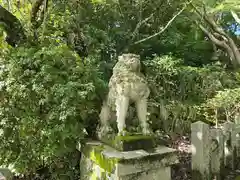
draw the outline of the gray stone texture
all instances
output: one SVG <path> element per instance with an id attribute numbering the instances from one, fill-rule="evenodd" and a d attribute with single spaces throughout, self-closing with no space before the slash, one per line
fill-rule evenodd
<path id="1" fill-rule="evenodd" d="M 88 141 L 82 148 L 83 155 L 81 161 L 81 180 L 149 180 L 159 180 L 160 177 L 163 180 L 171 180 L 171 165 L 178 163 L 177 155 L 175 150 L 164 146 L 159 146 L 155 148 L 150 152 L 144 150 L 124 151 L 119 151 L 105 144 L 101 143 L 97 141 Z"/>

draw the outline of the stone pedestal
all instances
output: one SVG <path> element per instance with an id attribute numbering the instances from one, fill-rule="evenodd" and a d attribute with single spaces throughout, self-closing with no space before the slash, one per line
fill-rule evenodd
<path id="1" fill-rule="evenodd" d="M 13 177 L 13 175 L 11 171 L 7 168 L 0 167 L 0 180 L 5 178 L 7 180 L 11 180 Z"/>
<path id="2" fill-rule="evenodd" d="M 135 133 L 135 134 L 128 135 L 124 136 L 116 136 L 112 134 L 106 135 L 106 136 L 101 138 L 100 141 L 112 147 L 117 150 L 122 151 L 131 151 L 141 149 L 146 150 L 150 150 L 156 147 L 156 143 L 154 137 Z"/>
<path id="3" fill-rule="evenodd" d="M 175 150 L 164 146 L 159 146 L 155 147 L 150 150 L 143 150 L 143 149 L 127 151 L 120 151 L 101 142 L 97 141 L 89 140 L 81 148 L 82 155 L 80 167 L 81 173 L 81 180 L 160 180 L 171 180 L 171 165 L 178 163 L 177 155 Z"/>

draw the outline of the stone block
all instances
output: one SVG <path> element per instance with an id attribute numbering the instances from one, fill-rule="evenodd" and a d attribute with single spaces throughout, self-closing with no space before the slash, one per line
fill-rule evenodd
<path id="1" fill-rule="evenodd" d="M 226 167 L 229 167 L 233 169 L 234 171 L 235 167 L 235 136 L 233 132 L 234 132 L 234 128 L 235 124 L 232 122 L 227 122 L 223 124 L 223 130 L 225 138 L 224 139 L 224 144 L 225 148 L 224 152 L 225 154 L 225 158 L 224 163 Z"/>
<path id="2" fill-rule="evenodd" d="M 211 146 L 211 150 L 210 154 L 211 160 L 211 169 L 212 177 L 217 180 L 222 180 L 224 176 L 224 171 L 223 171 L 225 167 L 224 166 L 224 137 L 223 133 L 221 129 L 211 129 L 210 131 L 211 137 L 210 137 L 212 141 Z"/>
<path id="3" fill-rule="evenodd" d="M 210 128 L 208 124 L 207 124 L 203 122 L 199 121 L 197 122 L 192 124 L 191 129 L 192 156 L 192 178 L 198 180 L 210 180 L 214 179 L 218 180 L 222 180 L 224 176 L 223 171 L 225 167 L 224 164 L 224 135 L 221 129 L 215 128 Z"/>
<path id="4" fill-rule="evenodd" d="M 132 134 L 130 135 L 122 136 L 108 135 L 100 139 L 101 141 L 110 146 L 120 151 L 129 151 L 142 149 L 145 150 L 150 150 L 156 147 L 156 143 L 154 137 L 150 136 L 147 136 L 139 134 Z"/>
<path id="5" fill-rule="evenodd" d="M 11 180 L 13 176 L 12 172 L 7 168 L 0 167 L 0 180 L 2 178 L 3 180 L 3 176 L 6 180 Z"/>
<path id="6" fill-rule="evenodd" d="M 81 163 L 81 180 L 96 180 L 94 179 L 103 180 L 146 180 L 144 179 L 159 180 L 159 176 L 163 180 L 171 180 L 171 165 L 178 163 L 178 159 L 177 157 L 176 150 L 163 146 L 158 146 L 152 149 L 152 151 L 141 150 L 125 151 L 120 151 L 105 144 L 99 141 L 95 141 L 89 140 L 81 147 L 82 154 Z"/>
<path id="7" fill-rule="evenodd" d="M 191 126 L 191 140 L 192 160 L 192 178 L 195 180 L 209 180 L 211 179 L 210 170 L 210 156 L 211 142 L 209 136 L 210 138 L 210 132 L 209 125 L 208 125 L 203 122 L 199 121 L 194 123 Z"/>

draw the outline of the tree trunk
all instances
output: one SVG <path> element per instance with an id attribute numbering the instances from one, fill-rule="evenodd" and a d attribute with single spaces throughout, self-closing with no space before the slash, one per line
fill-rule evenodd
<path id="1" fill-rule="evenodd" d="M 26 36 L 23 28 L 19 20 L 12 14 L 0 5 L 0 24 L 3 25 L 4 28 L 7 34 L 6 42 L 10 45 L 14 47 L 18 46 L 26 41 Z"/>
<path id="2" fill-rule="evenodd" d="M 234 41 L 224 30 L 221 26 L 217 24 L 213 17 L 207 14 L 205 10 L 203 13 L 198 10 L 193 4 L 191 4 L 196 14 L 199 18 L 199 20 L 195 22 L 199 27 L 208 37 L 216 46 L 225 51 L 228 55 L 230 59 L 232 64 L 236 67 L 240 67 L 240 52 L 237 45 Z M 201 22 L 203 21 L 204 23 Z M 205 27 L 204 25 L 205 23 Z"/>

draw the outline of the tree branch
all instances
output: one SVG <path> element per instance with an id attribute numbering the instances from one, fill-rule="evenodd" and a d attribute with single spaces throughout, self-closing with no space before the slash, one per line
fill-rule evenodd
<path id="1" fill-rule="evenodd" d="M 43 27 L 42 34 L 43 36 L 45 31 L 46 25 L 47 11 L 47 8 L 48 0 L 44 0 L 44 4 L 43 15 L 44 15 L 43 22 Z"/>
<path id="2" fill-rule="evenodd" d="M 240 53 L 237 46 L 231 37 L 226 33 L 225 33 L 223 29 L 217 25 L 215 21 L 210 17 L 206 16 L 206 19 L 207 21 L 212 27 L 215 31 L 225 37 L 226 37 L 226 38 L 234 56 L 234 58 L 237 62 L 238 65 L 240 65 Z"/>
<path id="3" fill-rule="evenodd" d="M 208 24 L 212 27 L 213 30 L 222 35 L 226 37 L 226 38 L 230 38 L 229 37 L 220 26 L 217 25 L 213 18 L 205 14 L 204 17 L 204 18 Z"/>
<path id="4" fill-rule="evenodd" d="M 213 51 L 212 58 L 210 59 L 215 60 L 217 60 L 219 56 L 218 51 L 218 49 L 215 43 L 213 42 L 212 41 Z"/>
<path id="5" fill-rule="evenodd" d="M 138 41 L 132 44 L 135 45 L 141 43 L 150 39 L 163 33 L 171 24 L 175 19 L 177 17 L 185 10 L 187 6 L 190 2 L 189 2 L 187 3 L 186 3 L 182 9 L 176 14 L 172 17 L 170 21 L 167 23 L 165 27 L 161 29 L 162 30 L 150 36 L 148 36 L 148 37 Z"/>
<path id="6" fill-rule="evenodd" d="M 215 44 L 224 48 L 225 48 L 224 43 L 226 42 L 222 41 L 221 41 L 215 37 L 212 33 L 203 26 L 197 22 L 196 23 L 203 32 L 208 36 L 210 40 L 214 42 Z"/>
<path id="7" fill-rule="evenodd" d="M 199 19 L 204 19 L 213 29 L 215 31 L 222 35 L 226 36 L 226 33 L 222 30 L 223 29 L 219 27 L 211 17 L 206 14 L 206 10 L 204 7 L 204 13 L 201 13 L 193 3 L 192 2 L 190 3 L 193 8 L 198 16 L 201 18 Z"/>
<path id="8" fill-rule="evenodd" d="M 192 2 L 191 5 L 194 9 L 196 13 L 202 20 L 202 17 L 205 21 L 211 28 L 215 33 L 211 33 L 206 31 L 207 30 L 202 28 L 204 27 L 200 27 L 209 37 L 215 44 L 221 47 L 224 47 L 225 51 L 226 50 L 230 57 L 233 63 L 234 60 L 234 63 L 240 65 L 240 51 L 239 51 L 237 46 L 233 40 L 222 28 L 222 27 L 217 24 L 213 18 L 213 17 L 208 15 L 206 11 L 203 12 L 205 13 L 202 13 L 196 8 Z M 215 37 L 221 38 L 224 40 L 222 41 L 218 41 L 220 40 Z"/>
<path id="9" fill-rule="evenodd" d="M 200 24 L 196 22 L 197 24 L 204 33 L 208 36 L 210 40 L 218 46 L 226 50 L 229 55 L 231 60 L 234 66 L 235 64 L 236 66 L 236 62 L 234 60 L 236 59 L 234 55 L 234 53 L 230 46 L 223 40 L 223 41 L 218 40 L 213 34 Z"/>
<path id="10" fill-rule="evenodd" d="M 144 20 L 139 22 L 136 26 L 136 27 L 131 36 L 132 36 L 132 40 L 136 37 L 137 33 L 138 32 L 140 27 L 145 23 L 152 18 L 154 14 L 153 13 L 148 17 L 144 19 Z"/>
<path id="11" fill-rule="evenodd" d="M 7 0 L 8 7 L 8 11 L 10 11 L 10 13 L 12 9 L 10 0 Z"/>
<path id="12" fill-rule="evenodd" d="M 47 10 L 48 0 L 46 0 L 46 3 L 45 0 L 36 0 L 34 4 L 33 5 L 31 15 L 31 22 L 35 29 L 36 27 L 36 29 L 42 24 L 44 17 L 44 12 L 45 14 L 44 8 L 46 8 Z M 40 19 L 41 20 L 37 20 L 37 14 L 39 11 L 40 11 Z M 44 7 L 42 11 L 41 12 L 40 9 L 40 7 L 43 5 Z M 45 7 L 44 5 L 45 3 L 46 5 Z"/>
<path id="13" fill-rule="evenodd" d="M 231 13 L 236 22 L 240 25 L 240 19 L 236 13 L 232 10 L 231 9 Z"/>

